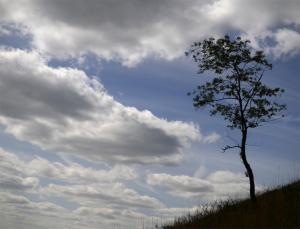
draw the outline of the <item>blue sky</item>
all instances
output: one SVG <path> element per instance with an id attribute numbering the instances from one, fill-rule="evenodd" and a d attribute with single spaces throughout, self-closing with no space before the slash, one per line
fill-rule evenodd
<path id="1" fill-rule="evenodd" d="M 106 0 L 89 2 L 80 0 L 46 1 L 24 0 L 19 8 L 20 1 L 0 0 L 0 172 L 0 188 L 1 228 L 115 228 L 116 224 L 123 228 L 142 228 L 143 222 L 151 228 L 152 221 L 159 224 L 215 200 L 231 197 L 244 197 L 248 195 L 248 183 L 238 152 L 233 150 L 221 154 L 221 148 L 239 139 L 238 132 L 227 129 L 222 118 L 209 116 L 208 109 L 194 110 L 191 98 L 186 95 L 208 76 L 197 74 L 197 66 L 184 53 L 192 42 L 212 36 L 219 37 L 225 34 L 238 35 L 251 40 L 252 49 L 263 49 L 275 67 L 264 75 L 264 82 L 271 86 L 284 88 L 286 91 L 280 99 L 289 108 L 284 112 L 285 117 L 266 124 L 250 132 L 247 154 L 255 174 L 257 190 L 288 182 L 300 175 L 299 134 L 300 120 L 299 101 L 300 19 L 299 15 L 300 5 L 297 1 L 250 1 L 226 0 L 150 1 L 133 0 L 124 2 Z"/>

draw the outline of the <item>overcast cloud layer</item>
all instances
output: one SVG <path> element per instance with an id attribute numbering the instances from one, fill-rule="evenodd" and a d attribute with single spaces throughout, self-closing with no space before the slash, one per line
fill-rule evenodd
<path id="1" fill-rule="evenodd" d="M 88 52 L 93 52 L 103 59 L 121 61 L 124 65 L 133 66 L 148 57 L 157 57 L 169 60 L 181 56 L 192 41 L 209 36 L 222 35 L 228 31 L 236 31 L 252 40 L 254 46 L 263 47 L 277 57 L 294 54 L 299 51 L 299 42 L 300 36 L 298 28 L 300 24 L 299 7 L 299 1 L 295 0 L 282 1 L 278 0 L 219 0 L 215 1 L 203 0 L 159 0 L 149 1 L 133 0 L 129 1 L 113 0 L 90 1 L 78 0 L 51 1 L 43 0 L 24 0 L 20 1 L 8 0 L 0 0 L 0 9 L 2 20 L 7 23 L 16 23 L 19 28 L 22 23 L 26 32 L 32 34 L 33 45 L 40 51 L 59 57 L 81 56 Z M 272 45 L 266 43 L 265 40 L 272 40 Z"/>

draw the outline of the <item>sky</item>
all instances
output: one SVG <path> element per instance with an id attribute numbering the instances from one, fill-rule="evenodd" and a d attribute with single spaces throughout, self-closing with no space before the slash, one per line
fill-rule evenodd
<path id="1" fill-rule="evenodd" d="M 0 228 L 30 229 L 65 228 L 143 228 L 169 221 L 177 216 L 191 212 L 215 200 L 247 197 L 249 185 L 238 152 L 233 150 L 222 153 L 221 148 L 240 140 L 238 132 L 227 129 L 222 117 L 210 117 L 208 109 L 195 110 L 192 105 L 192 99 L 186 95 L 209 76 L 197 74 L 197 66 L 184 53 L 194 41 L 200 41 L 208 37 L 237 36 L 250 40 L 253 50 L 264 50 L 269 61 L 273 63 L 273 70 L 264 74 L 264 82 L 271 86 L 285 88 L 285 92 L 279 100 L 288 105 L 283 117 L 253 130 L 249 133 L 247 154 L 254 173 L 258 191 L 299 178 L 300 170 L 299 138 L 300 116 L 299 76 L 300 68 L 300 2 L 296 0 L 155 0 L 151 1 L 135 0 L 0 0 Z"/>

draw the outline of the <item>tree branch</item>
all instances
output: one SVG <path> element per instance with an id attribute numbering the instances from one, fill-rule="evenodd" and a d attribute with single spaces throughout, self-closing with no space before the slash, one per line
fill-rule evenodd
<path id="1" fill-rule="evenodd" d="M 231 145 L 227 145 L 223 148 L 222 149 L 222 150 L 224 154 L 227 150 L 235 148 L 241 148 L 241 146 L 239 145 L 229 146 Z"/>
<path id="2" fill-rule="evenodd" d="M 213 100 L 213 102 L 216 102 L 224 100 L 236 100 L 236 98 L 234 97 L 224 97 L 222 98 Z"/>
<path id="3" fill-rule="evenodd" d="M 249 95 L 251 92 L 251 94 L 245 105 L 243 109 L 243 111 L 245 111 L 249 103 L 249 100 L 250 102 L 255 95 L 257 91 L 253 89 L 255 89 L 255 87 L 251 87 L 253 88 L 249 91 Z M 259 79 L 255 82 L 257 83 L 260 82 L 264 73 L 264 70 L 263 70 L 260 76 L 259 75 Z M 252 93 L 251 91 L 252 89 Z"/>

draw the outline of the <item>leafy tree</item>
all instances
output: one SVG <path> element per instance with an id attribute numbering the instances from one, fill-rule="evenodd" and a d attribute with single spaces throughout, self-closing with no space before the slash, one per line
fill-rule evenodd
<path id="1" fill-rule="evenodd" d="M 186 53 L 187 56 L 191 56 L 198 66 L 199 74 L 207 72 L 213 73 L 212 79 L 203 84 L 198 86 L 197 89 L 187 94 L 193 97 L 193 105 L 197 108 L 211 106 L 210 115 L 215 115 L 220 114 L 228 122 L 227 127 L 240 130 L 241 136 L 241 142 L 237 145 L 228 145 L 223 148 L 224 153 L 227 149 L 239 148 L 242 161 L 246 169 L 246 175 L 249 179 L 250 187 L 250 196 L 251 200 L 256 201 L 254 176 L 251 168 L 246 156 L 247 135 L 250 128 L 255 128 L 266 122 L 270 121 L 276 115 L 286 108 L 286 106 L 275 102 L 274 98 L 282 94 L 284 90 L 280 88 L 273 88 L 269 87 L 262 82 L 262 78 L 266 70 L 271 70 L 272 66 L 266 58 L 263 51 L 254 51 L 250 46 L 250 40 L 243 40 L 239 37 L 233 40 L 227 35 L 223 38 L 217 39 L 212 38 L 206 39 L 201 42 L 195 42 Z"/>

